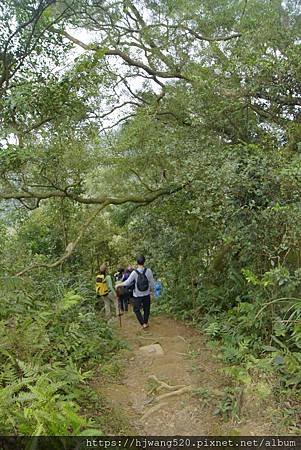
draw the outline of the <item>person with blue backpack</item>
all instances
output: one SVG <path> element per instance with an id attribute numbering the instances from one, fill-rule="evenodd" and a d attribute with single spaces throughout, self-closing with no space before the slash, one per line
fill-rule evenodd
<path id="1" fill-rule="evenodd" d="M 154 290 L 154 279 L 153 274 L 150 268 L 145 268 L 145 257 L 141 255 L 137 257 L 137 269 L 133 270 L 128 278 L 124 281 L 118 284 L 118 286 L 131 286 L 134 282 L 134 289 L 133 293 L 134 301 L 134 307 L 133 309 L 140 324 L 143 330 L 149 327 L 148 320 L 149 322 L 150 308 L 150 297 Z M 143 309 L 143 314 L 142 316 L 141 309 Z"/>

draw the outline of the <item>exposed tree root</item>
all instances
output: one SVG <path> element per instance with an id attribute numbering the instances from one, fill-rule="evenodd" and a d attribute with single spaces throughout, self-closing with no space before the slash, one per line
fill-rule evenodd
<path id="1" fill-rule="evenodd" d="M 166 402 L 162 402 L 162 400 L 169 398 L 169 397 L 181 395 L 192 391 L 192 386 L 179 385 L 177 386 L 170 386 L 166 383 L 159 381 L 155 375 L 151 375 L 149 378 L 154 380 L 159 383 L 160 383 L 159 389 L 162 388 L 166 388 L 170 390 L 173 389 L 179 388 L 179 389 L 160 395 L 159 396 L 154 398 L 153 401 L 156 402 L 160 401 L 160 403 L 156 405 L 151 408 L 145 413 L 143 415 L 140 420 L 142 421 L 144 420 L 152 414 L 160 409 L 167 404 Z M 181 386 L 181 388 L 178 387 Z"/>
<path id="2" fill-rule="evenodd" d="M 154 337 L 152 336 L 139 336 L 139 339 L 150 340 L 154 340 Z M 158 343 L 160 342 L 153 342 L 153 344 Z M 158 340 L 158 337 L 157 338 Z"/>
<path id="3" fill-rule="evenodd" d="M 170 392 L 165 394 L 163 394 L 159 396 L 154 399 L 156 401 L 160 401 L 167 398 L 174 396 L 177 396 L 186 393 L 191 392 L 193 388 L 191 387 L 193 386 L 185 386 L 175 391 Z"/>
<path id="4" fill-rule="evenodd" d="M 167 389 L 171 391 L 180 389 L 181 388 L 187 386 L 185 385 L 176 385 L 172 386 L 160 380 L 154 375 L 150 375 L 148 378 L 153 380 L 159 385 L 157 389 L 155 390 Z"/>
<path id="5" fill-rule="evenodd" d="M 140 420 L 143 421 L 150 416 L 150 415 L 159 410 L 168 403 L 164 402 L 156 405 L 151 408 L 141 416 Z"/>
<path id="6" fill-rule="evenodd" d="M 153 399 L 154 403 L 170 397 L 180 395 L 184 393 L 191 392 L 193 388 L 191 387 L 193 386 L 181 385 L 170 385 L 160 380 L 154 375 L 150 375 L 148 378 L 155 381 L 158 385 L 158 387 L 154 387 L 149 393 L 149 395 L 156 391 L 161 391 L 159 390 L 166 389 L 170 391 L 170 392 L 163 394 L 162 394 L 158 396 Z"/>

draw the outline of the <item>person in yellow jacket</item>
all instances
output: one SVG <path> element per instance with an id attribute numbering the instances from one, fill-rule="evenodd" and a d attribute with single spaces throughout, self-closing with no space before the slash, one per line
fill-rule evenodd
<path id="1" fill-rule="evenodd" d="M 96 277 L 96 291 L 97 297 L 104 301 L 106 319 L 110 319 L 112 317 L 112 313 L 111 308 L 115 309 L 116 316 L 119 316 L 118 304 L 115 291 L 113 286 L 111 277 L 108 273 L 108 269 L 106 264 L 102 264 L 100 267 L 99 272 Z"/>

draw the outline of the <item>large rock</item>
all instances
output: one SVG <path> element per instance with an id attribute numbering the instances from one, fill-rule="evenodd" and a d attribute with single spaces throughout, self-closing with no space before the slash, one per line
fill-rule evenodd
<path id="1" fill-rule="evenodd" d="M 164 353 L 163 349 L 160 344 L 153 344 L 145 346 L 139 348 L 139 350 L 143 353 L 147 355 L 154 356 L 160 356 L 164 355 Z"/>

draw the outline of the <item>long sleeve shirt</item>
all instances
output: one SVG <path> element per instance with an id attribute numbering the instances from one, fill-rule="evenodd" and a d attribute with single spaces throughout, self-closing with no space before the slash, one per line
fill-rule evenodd
<path id="1" fill-rule="evenodd" d="M 106 278 L 106 282 L 109 289 L 110 293 L 115 294 L 115 289 L 113 288 L 111 276 L 109 275 L 107 275 Z"/>
<path id="2" fill-rule="evenodd" d="M 153 274 L 151 270 L 152 269 L 147 268 L 145 274 L 148 279 L 149 283 L 149 288 L 145 291 L 140 291 L 137 287 L 137 283 L 138 275 L 136 271 L 137 270 L 142 273 L 144 269 L 145 268 L 139 268 L 137 269 L 132 271 L 131 275 L 124 281 L 119 285 L 124 286 L 130 286 L 135 281 L 135 285 L 133 295 L 135 297 L 143 297 L 151 294 L 149 293 L 154 291 L 154 281 Z"/>

